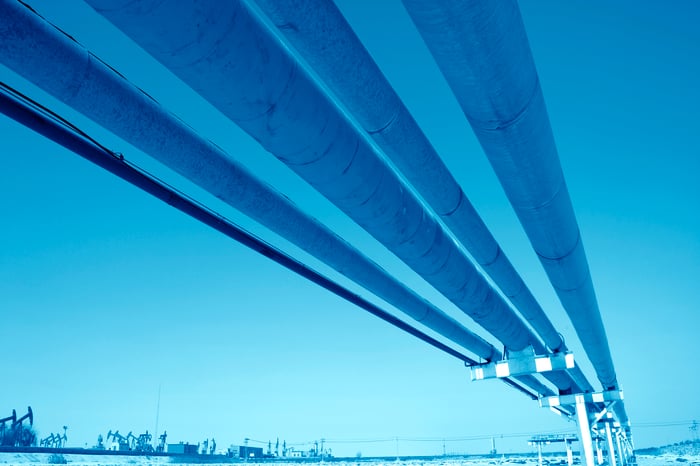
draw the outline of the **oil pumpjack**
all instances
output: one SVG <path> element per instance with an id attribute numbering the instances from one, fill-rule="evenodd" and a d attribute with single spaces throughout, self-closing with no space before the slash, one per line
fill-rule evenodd
<path id="1" fill-rule="evenodd" d="M 0 445 L 5 446 L 30 446 L 36 443 L 36 436 L 31 428 L 34 416 L 30 406 L 26 414 L 18 418 L 15 409 L 11 410 L 13 415 L 0 419 Z M 24 420 L 28 420 L 29 426 L 24 425 Z"/>

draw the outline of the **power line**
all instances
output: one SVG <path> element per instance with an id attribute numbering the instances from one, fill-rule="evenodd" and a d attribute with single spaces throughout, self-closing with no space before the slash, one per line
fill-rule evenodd
<path id="1" fill-rule="evenodd" d="M 665 427 L 688 426 L 692 426 L 695 421 L 693 420 L 687 420 L 683 421 L 677 420 L 679 421 L 669 421 L 651 422 L 647 422 L 635 423 L 634 426 L 636 428 L 644 428 Z"/>
<path id="2" fill-rule="evenodd" d="M 536 435 L 572 433 L 576 431 L 571 429 L 551 431 L 543 432 L 539 431 L 483 434 L 467 436 L 454 436 L 418 437 L 399 437 L 395 436 L 389 437 L 363 438 L 325 438 L 325 442 L 329 444 L 362 444 L 395 442 L 397 440 L 401 442 L 459 442 L 481 440 L 496 438 L 514 438 L 531 437 Z M 313 442 L 302 442 L 293 444 L 288 443 L 288 445 L 300 445 L 313 444 Z"/>
<path id="3" fill-rule="evenodd" d="M 506 438 L 518 438 L 531 437 L 539 435 L 550 435 L 575 433 L 576 429 L 564 429 L 555 431 L 549 430 L 545 432 L 539 431 L 499 433 L 458 436 L 409 437 L 392 436 L 380 437 L 356 438 L 324 438 L 325 444 L 365 444 L 388 443 L 397 441 L 402 442 L 416 442 L 435 443 L 442 442 L 449 443 L 473 441 Z M 635 423 L 634 428 L 640 428 L 691 426 L 698 425 L 696 420 L 663 421 Z M 287 446 L 299 446 L 312 445 L 316 442 L 314 441 L 287 442 Z M 249 439 L 252 442 L 263 444 L 267 444 L 269 441 L 264 441 Z"/>

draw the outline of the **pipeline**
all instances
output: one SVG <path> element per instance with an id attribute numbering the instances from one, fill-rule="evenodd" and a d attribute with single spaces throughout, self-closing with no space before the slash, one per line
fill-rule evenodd
<path id="1" fill-rule="evenodd" d="M 147 173 L 130 163 L 120 154 L 108 149 L 81 131 L 61 117 L 15 90 L 0 81 L 0 112 L 12 119 L 65 148 L 196 220 L 216 230 L 239 243 L 342 298 L 390 324 L 408 333 L 441 351 L 460 360 L 468 366 L 478 364 L 473 359 L 435 339 L 384 310 L 316 271 L 272 245 L 266 242 Z M 524 390 L 528 396 L 532 396 L 531 392 Z"/>
<path id="2" fill-rule="evenodd" d="M 103 169 L 208 226 L 279 264 L 401 330 L 412 335 L 439 350 L 462 361 L 467 367 L 478 363 L 473 359 L 435 339 L 319 273 L 275 247 L 265 242 L 233 223 L 128 162 L 123 156 L 108 149 L 61 117 L 0 81 L 0 112 Z M 518 383 L 508 378 L 501 379 L 505 384 L 512 387 L 534 400 L 538 399 L 538 394 L 548 395 L 553 393 L 534 379 L 518 377 Z M 535 394 L 520 385 L 524 384 L 536 389 Z M 565 415 L 571 414 L 562 408 L 561 413 Z M 28 413 L 31 421 L 31 407 Z"/>
<path id="3" fill-rule="evenodd" d="M 617 389 L 618 384 L 606 334 L 595 294 L 582 240 L 558 156 L 539 80 L 523 23 L 516 1 L 402 0 L 404 5 L 446 79 L 479 140 L 577 333 L 604 389 Z M 628 421 L 621 402 L 615 407 L 622 423 Z"/>
<path id="4" fill-rule="evenodd" d="M 555 352 L 568 350 L 562 338 L 511 263 L 447 167 L 335 4 L 329 0 L 254 0 L 257 5 L 298 53 L 357 121 L 455 235 L 541 338 L 548 349 Z M 594 390 L 578 366 L 571 373 L 581 393 Z M 533 348 L 537 354 L 544 354 L 547 350 L 533 341 Z"/>
<path id="5" fill-rule="evenodd" d="M 491 288 L 462 250 L 385 163 L 367 140 L 272 32 L 248 6 L 240 1 L 220 2 L 213 0 L 199 2 L 196 6 L 185 2 L 88 0 L 89 4 L 249 134 L 343 211 L 456 305 L 513 351 L 523 351 L 537 339 L 496 291 Z M 562 390 L 571 390 L 570 378 L 551 373 L 546 376 Z"/>
<path id="6" fill-rule="evenodd" d="M 199 136 L 188 126 L 77 43 L 23 4 L 12 0 L 0 0 L 0 62 L 81 113 L 194 182 L 211 193 L 322 261 L 420 323 L 485 360 L 499 359 L 501 352 L 389 275 L 384 270 L 316 220 L 302 212 L 288 199 L 256 178 L 230 156 L 215 145 Z"/>
<path id="7" fill-rule="evenodd" d="M 6 88 L 2 94 L 2 112 L 70 149 L 80 153 L 83 157 L 128 181 L 185 213 L 278 263 L 366 310 L 372 314 L 470 365 L 475 361 L 395 317 L 352 292 L 329 280 L 306 266 L 162 184 L 142 173 L 123 159 L 84 135 L 72 134 L 60 126 L 58 117 L 41 111 L 35 102 L 34 109 L 21 104 L 21 95 L 11 92 Z M 167 133 L 167 128 L 176 128 L 174 135 L 181 151 L 193 150 L 207 161 L 213 155 L 228 157 L 231 172 L 241 171 L 245 175 L 245 170 L 219 149 L 198 137 L 179 120 L 158 106 L 156 102 L 133 86 L 97 59 L 84 60 L 96 67 L 83 84 L 89 83 L 91 76 L 102 76 L 104 89 L 114 92 L 109 96 L 125 107 L 123 113 L 133 106 L 138 109 L 150 108 L 151 112 L 129 114 L 137 126 L 149 123 L 148 129 L 155 130 L 155 134 Z M 24 37 L 33 41 L 39 62 L 62 72 L 70 71 L 61 60 L 80 57 L 87 52 L 67 36 L 41 19 L 33 10 L 12 10 L 4 0 L 0 4 L 0 35 L 8 40 L 0 45 L 0 57 L 7 58 L 5 47 L 12 44 L 2 19 L 34 33 Z M 404 295 L 406 307 L 400 309 L 409 316 L 423 305 L 422 318 L 415 319 L 487 361 L 502 358 L 500 352 L 408 290 L 404 290 L 399 296 Z M 257 181 L 251 175 L 241 176 L 228 181 L 236 181 L 249 192 L 260 195 L 258 207 L 269 209 L 288 220 L 316 225 L 319 234 L 316 240 L 329 238 L 330 247 L 340 251 L 354 251 L 351 247 L 321 226 L 294 209 L 289 201 Z M 502 381 L 534 400 L 541 396 L 552 396 L 553 392 L 533 377 L 523 376 Z M 358 269 L 381 283 L 384 272 L 360 254 L 351 258 Z M 160 146 L 166 155 L 179 147 L 154 139 L 153 152 Z M 64 86 L 78 94 L 79 84 L 70 80 L 50 89 L 57 93 Z M 115 124 L 109 126 L 128 136 L 135 129 Z M 43 46 L 53 43 L 55 55 L 42 56 Z M 386 290 L 378 290 L 375 294 L 387 296 L 394 287 L 390 287 Z M 143 139 L 135 138 L 142 143 L 150 141 L 148 133 L 142 133 Z M 268 199 L 280 196 L 278 209 Z M 203 143 L 209 150 L 196 150 Z M 561 409 L 563 415 L 572 415 L 564 409 Z M 86 107 L 87 113 L 94 116 L 91 109 Z M 387 276 L 390 284 L 394 280 Z M 142 104 L 145 97 L 148 104 Z"/>

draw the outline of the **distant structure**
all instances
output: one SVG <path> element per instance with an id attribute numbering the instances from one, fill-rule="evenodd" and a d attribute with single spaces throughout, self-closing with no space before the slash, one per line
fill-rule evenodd
<path id="1" fill-rule="evenodd" d="M 264 457 L 263 447 L 255 447 L 247 445 L 233 445 L 233 444 L 228 447 L 227 455 L 232 458 L 249 459 L 259 459 Z"/>
<path id="2" fill-rule="evenodd" d="M 107 450 L 116 451 L 130 451 L 128 438 L 120 434 L 117 429 L 114 433 L 110 430 L 107 435 L 106 440 L 107 445 L 106 448 Z"/>
<path id="3" fill-rule="evenodd" d="M 156 447 L 156 452 L 160 453 L 165 452 L 165 448 L 167 436 L 167 431 L 165 431 L 157 438 L 159 438 L 159 442 L 157 446 Z"/>
<path id="4" fill-rule="evenodd" d="M 578 437 L 574 434 L 563 434 L 559 435 L 539 435 L 531 437 L 528 441 L 528 444 L 537 447 L 538 455 L 538 465 L 543 466 L 542 449 L 542 445 L 548 445 L 552 443 L 557 443 L 564 442 L 566 447 L 567 459 L 568 466 L 573 466 L 573 460 L 572 443 L 578 441 Z"/>
<path id="5" fill-rule="evenodd" d="M 31 407 L 27 407 L 28 411 L 25 415 L 18 418 L 15 410 L 13 408 L 11 416 L 0 418 L 0 445 L 5 446 L 32 446 L 36 444 L 36 435 L 32 429 L 34 416 Z M 30 424 L 28 426 L 24 424 L 25 419 Z"/>
<path id="6" fill-rule="evenodd" d="M 67 440 L 67 426 L 63 426 L 64 431 L 62 435 L 53 433 L 43 439 L 40 440 L 39 445 L 40 447 L 51 448 L 62 448 L 66 446 Z"/>
<path id="7" fill-rule="evenodd" d="M 102 438 L 98 436 L 98 445 L 94 448 L 101 449 L 105 449 L 115 451 L 127 451 L 150 452 L 155 452 L 154 448 L 152 444 L 152 435 L 147 431 L 137 436 L 130 431 L 126 436 L 121 435 L 118 430 L 113 432 L 110 430 L 107 435 L 106 440 L 106 445 L 104 445 L 100 448 L 102 444 Z M 163 435 L 160 439 L 164 442 Z"/>
<path id="8" fill-rule="evenodd" d="M 214 455 L 216 450 L 216 442 L 214 438 L 210 439 L 212 440 L 206 439 L 202 442 L 201 447 L 200 454 L 203 455 Z"/>
<path id="9" fill-rule="evenodd" d="M 167 452 L 172 454 L 191 455 L 197 455 L 199 451 L 199 445 L 192 444 L 180 442 L 176 444 L 167 444 Z"/>

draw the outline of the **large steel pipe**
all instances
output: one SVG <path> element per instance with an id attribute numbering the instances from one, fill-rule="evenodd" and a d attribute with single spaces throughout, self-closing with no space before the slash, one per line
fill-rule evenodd
<path id="1" fill-rule="evenodd" d="M 604 388 L 617 388 L 617 381 L 606 334 L 596 299 L 580 233 L 562 171 L 537 74 L 520 13 L 516 1 L 402 0 L 472 126 L 556 291 L 563 306 L 567 312 Z"/>
<path id="2" fill-rule="evenodd" d="M 476 361 L 426 334 L 386 311 L 312 269 L 303 263 L 260 239 L 200 204 L 163 183 L 134 166 L 121 155 L 114 152 L 74 129 L 72 125 L 61 117 L 7 87 L 0 81 L 0 112 L 85 159 L 187 215 L 216 230 L 244 246 L 258 253 L 396 327 L 418 338 L 436 348 L 462 361 L 467 365 L 474 365 Z M 510 384 L 516 388 L 518 384 Z"/>
<path id="3" fill-rule="evenodd" d="M 193 218 L 281 265 L 379 318 L 469 365 L 477 363 L 473 359 L 435 339 L 319 273 L 273 246 L 265 242 L 203 206 L 183 195 L 132 165 L 122 156 L 111 151 L 73 128 L 71 124 L 22 95 L 0 83 L 0 112 L 63 146 L 96 165 L 106 170 Z M 516 377 L 517 383 L 507 377 L 501 381 L 536 400 L 539 396 L 553 393 L 533 377 Z M 535 394 L 522 387 L 522 384 L 534 389 Z M 564 410 L 560 410 L 564 414 L 568 413 Z"/>
<path id="4" fill-rule="evenodd" d="M 87 2 L 183 80 L 330 200 L 460 308 L 512 350 L 523 350 L 538 340 L 501 297 L 490 286 L 447 233 L 385 163 L 367 140 L 292 55 L 279 39 L 245 3 L 238 1 L 224 2 L 205 0 L 197 3 L 152 1 L 96 0 Z M 550 374 L 561 390 L 571 389 L 571 379 Z"/>
<path id="5" fill-rule="evenodd" d="M 447 167 L 335 4 L 330 0 L 254 0 L 257 5 L 328 87 L 381 149 L 427 202 L 528 322 L 551 351 L 568 351 L 562 338 L 511 263 Z M 592 387 L 578 367 L 572 371 L 581 391 L 591 391 Z M 546 349 L 533 345 L 540 355 Z"/>
<path id="6" fill-rule="evenodd" d="M 188 126 L 69 37 L 58 30 L 22 4 L 13 0 L 0 0 L 0 62 L 104 127 L 188 178 L 234 207 L 290 241 L 432 330 L 486 360 L 498 359 L 501 354 L 491 345 L 390 276 L 381 268 L 313 218 L 302 212 L 285 197 L 253 176 L 231 156 L 198 135 Z"/>

